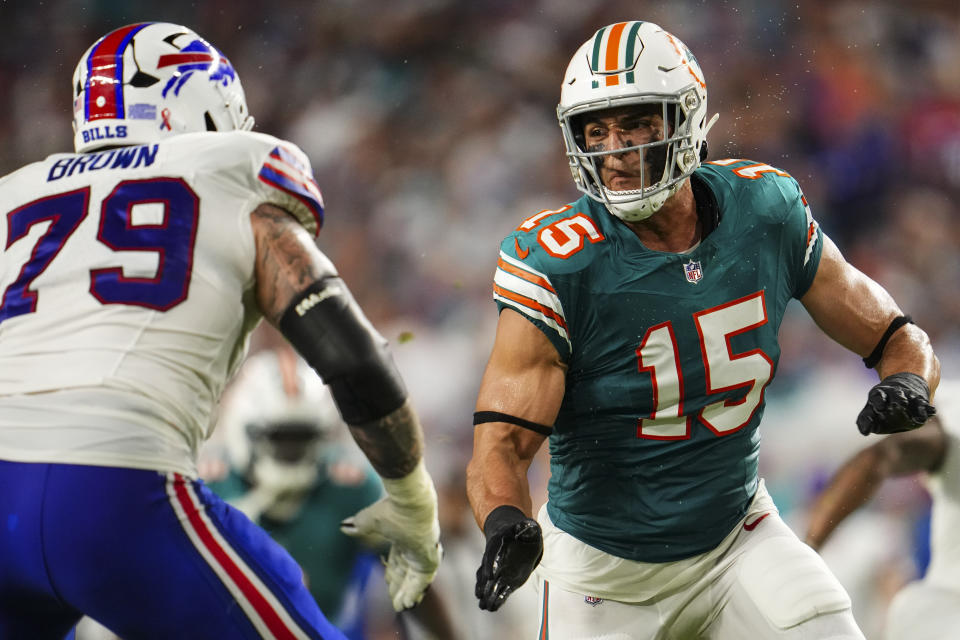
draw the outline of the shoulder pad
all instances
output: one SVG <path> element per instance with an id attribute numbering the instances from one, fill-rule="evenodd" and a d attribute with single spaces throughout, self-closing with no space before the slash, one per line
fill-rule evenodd
<path id="1" fill-rule="evenodd" d="M 588 248 L 607 239 L 599 215 L 607 215 L 601 208 L 589 206 L 589 199 L 582 198 L 577 201 L 559 208 L 541 211 L 523 221 L 501 244 L 501 251 L 508 256 L 521 261 L 531 267 L 553 273 L 567 273 L 578 271 L 591 262 L 594 252 Z"/>
<path id="2" fill-rule="evenodd" d="M 801 190 L 795 179 L 786 172 L 770 165 L 746 159 L 726 159 L 706 162 L 697 171 L 697 176 L 708 182 L 713 189 L 722 210 L 726 210 L 728 205 L 735 203 L 741 208 L 759 216 L 775 219 L 779 219 L 788 214 L 791 206 L 803 198 Z"/>
<path id="3" fill-rule="evenodd" d="M 315 236 L 322 225 L 324 210 L 322 196 L 313 175 L 309 159 L 295 144 L 266 134 L 242 131 L 187 134 L 172 139 L 205 136 L 203 147 L 216 155 L 215 160 L 219 165 L 241 172 L 234 177 L 256 193 L 255 201 L 277 205 L 290 213 Z"/>

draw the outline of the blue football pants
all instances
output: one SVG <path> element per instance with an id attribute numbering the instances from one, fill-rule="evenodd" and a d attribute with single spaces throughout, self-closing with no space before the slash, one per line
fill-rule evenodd
<path id="1" fill-rule="evenodd" d="M 149 639 L 243 640 L 264 638 L 341 640 L 345 637 L 328 622 L 303 584 L 301 570 L 291 556 L 245 516 L 219 498 L 201 482 L 176 474 L 145 470 L 62 464 L 0 462 L 0 639 L 61 640 L 85 613 L 126 640 Z"/>

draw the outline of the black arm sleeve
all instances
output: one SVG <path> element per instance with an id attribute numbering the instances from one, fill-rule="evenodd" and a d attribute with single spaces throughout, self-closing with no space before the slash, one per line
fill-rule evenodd
<path id="1" fill-rule="evenodd" d="M 348 424 L 357 425 L 379 419 L 398 409 L 406 400 L 407 392 L 390 354 L 387 342 L 369 322 L 340 277 L 327 277 L 315 282 L 293 301 L 281 317 L 279 324 L 280 331 L 329 386 L 342 417 Z"/>

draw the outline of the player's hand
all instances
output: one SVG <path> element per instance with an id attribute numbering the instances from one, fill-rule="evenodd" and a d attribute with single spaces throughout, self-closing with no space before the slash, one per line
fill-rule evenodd
<path id="1" fill-rule="evenodd" d="M 539 563 L 543 553 L 542 533 L 539 524 L 514 506 L 502 505 L 491 512 L 483 526 L 487 541 L 481 564 L 478 570 L 475 591 L 481 609 L 496 611 L 513 591 L 522 586 Z"/>
<path id="2" fill-rule="evenodd" d="M 442 555 L 442 548 L 439 541 L 439 525 L 437 513 L 437 496 L 431 479 L 421 461 L 417 468 L 403 479 L 383 479 L 388 496 L 341 522 L 341 530 L 346 534 L 361 537 L 373 542 L 384 542 L 390 545 L 385 568 L 385 576 L 392 605 L 397 612 L 410 608 L 420 602 L 426 589 L 434 578 Z"/>
<path id="3" fill-rule="evenodd" d="M 905 372 L 888 375 L 869 391 L 867 402 L 857 418 L 857 427 L 863 435 L 876 434 L 888 434 L 911 430 L 920 427 L 930 417 L 935 415 L 936 411 L 929 401 L 929 389 L 925 380 L 916 374 Z"/>

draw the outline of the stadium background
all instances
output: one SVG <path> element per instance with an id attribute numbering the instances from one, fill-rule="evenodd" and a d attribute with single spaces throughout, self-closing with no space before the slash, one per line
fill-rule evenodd
<path id="1" fill-rule="evenodd" d="M 884 285 L 931 336 L 947 377 L 956 377 L 960 335 L 960 36 L 960 6 L 954 1 L 757 1 L 442 0 L 274 0 L 270 2 L 105 0 L 48 0 L 41 3 L 0 3 L 0 175 L 48 154 L 72 149 L 70 76 L 77 59 L 98 36 L 121 25 L 142 20 L 182 22 L 205 36 L 231 59 L 244 84 L 256 129 L 295 141 L 310 157 L 328 209 L 320 246 L 333 259 L 369 316 L 389 339 L 424 420 L 429 442 L 428 460 L 444 496 L 441 508 L 448 548 L 461 538 L 477 545 L 462 499 L 462 474 L 472 443 L 470 414 L 497 318 L 490 291 L 499 240 L 528 215 L 576 199 L 555 117 L 561 77 L 572 51 L 600 26 L 625 19 L 653 20 L 677 35 L 694 51 L 707 77 L 710 112 L 722 115 L 710 136 L 711 157 L 748 157 L 783 168 L 799 180 L 821 225 L 853 264 Z M 788 522 L 802 533 L 805 508 L 817 487 L 845 456 L 865 444 L 853 422 L 874 376 L 854 357 L 823 338 L 797 304 L 781 328 L 783 348 L 777 379 L 768 389 L 761 471 Z M 926 497 L 913 479 L 888 484 L 871 507 L 849 520 L 823 553 L 853 596 L 856 614 L 869 639 L 879 636 L 884 609 L 893 591 L 923 568 Z M 449 595 L 477 638 L 493 637 L 489 613 L 474 618 L 468 590 Z M 467 553 L 458 578 L 465 584 L 473 578 Z M 534 486 L 543 488 L 543 466 L 533 468 Z"/>

